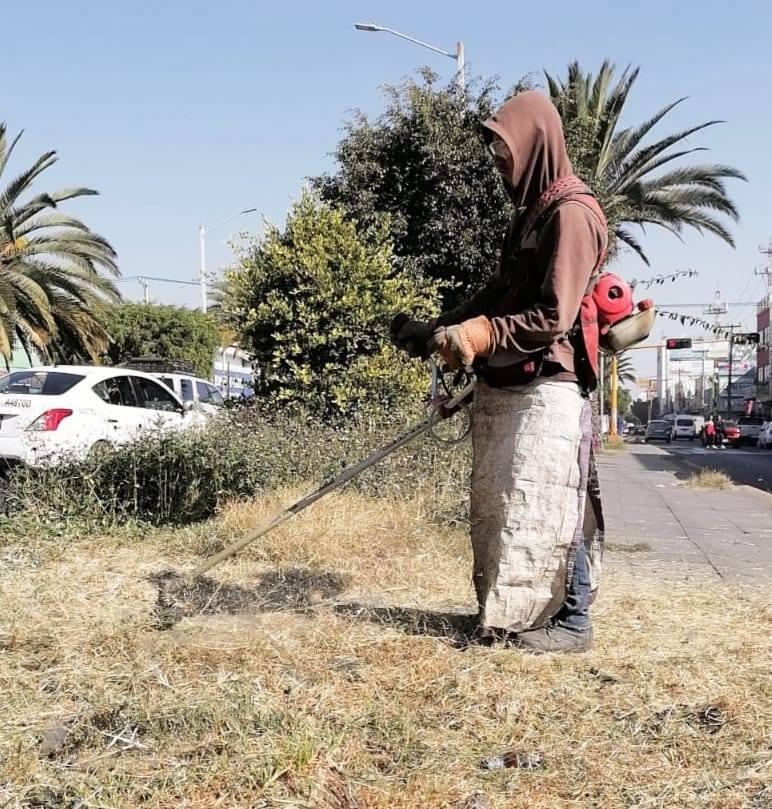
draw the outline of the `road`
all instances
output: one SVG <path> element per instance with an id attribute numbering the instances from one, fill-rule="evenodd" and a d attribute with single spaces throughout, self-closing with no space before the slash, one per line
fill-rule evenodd
<path id="1" fill-rule="evenodd" d="M 659 575 L 681 577 L 702 574 L 724 580 L 734 579 L 750 583 L 772 580 L 772 497 L 756 488 L 740 485 L 721 492 L 694 490 L 682 484 L 693 474 L 695 465 L 738 467 L 747 477 L 749 468 L 772 468 L 772 455 L 750 450 L 701 452 L 684 444 L 669 447 L 639 444 L 629 446 L 627 451 L 602 455 L 598 459 L 610 559 L 643 569 L 653 566 Z"/>
<path id="2" fill-rule="evenodd" d="M 768 492 L 772 492 L 772 450 L 760 449 L 756 447 L 729 448 L 722 450 L 711 450 L 689 442 L 675 442 L 670 445 L 660 445 L 672 456 L 682 459 L 690 465 L 718 469 L 726 474 L 736 483 L 752 486 Z"/>

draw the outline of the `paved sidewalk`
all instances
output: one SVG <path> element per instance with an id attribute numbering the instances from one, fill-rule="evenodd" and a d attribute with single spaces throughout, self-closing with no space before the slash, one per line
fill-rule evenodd
<path id="1" fill-rule="evenodd" d="M 694 491 L 684 487 L 683 482 L 692 471 L 685 463 L 661 449 L 648 445 L 628 445 L 625 451 L 598 458 L 611 559 L 623 556 L 644 561 L 665 573 L 686 574 L 706 574 L 718 579 L 739 580 L 759 584 L 772 580 L 772 495 L 744 486 L 737 486 L 728 491 Z"/>

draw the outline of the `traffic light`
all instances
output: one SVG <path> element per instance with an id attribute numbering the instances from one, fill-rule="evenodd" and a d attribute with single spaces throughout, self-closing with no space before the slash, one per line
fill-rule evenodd
<path id="1" fill-rule="evenodd" d="M 668 338 L 666 341 L 666 347 L 668 350 L 681 349 L 688 349 L 692 347 L 692 342 L 691 338 Z"/>

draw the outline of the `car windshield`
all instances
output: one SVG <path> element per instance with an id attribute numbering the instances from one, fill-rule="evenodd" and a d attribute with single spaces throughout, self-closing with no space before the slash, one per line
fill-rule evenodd
<path id="1" fill-rule="evenodd" d="M 688 418 L 679 418 L 676 422 L 676 426 L 693 426 L 694 423 L 692 419 Z"/>
<path id="2" fill-rule="evenodd" d="M 748 416 L 746 417 L 741 417 L 739 420 L 739 424 L 744 425 L 761 425 L 765 422 L 762 417 L 754 416 Z"/>
<path id="3" fill-rule="evenodd" d="M 725 429 L 737 429 L 737 425 L 735 422 L 731 421 L 724 421 L 724 425 Z"/>
<path id="4" fill-rule="evenodd" d="M 669 423 L 665 421 L 653 421 L 649 422 L 649 427 L 655 427 L 660 428 L 669 426 Z"/>
<path id="5" fill-rule="evenodd" d="M 66 393 L 85 376 L 71 373 L 48 371 L 31 371 L 13 372 L 0 379 L 0 393 L 13 394 L 56 396 Z"/>

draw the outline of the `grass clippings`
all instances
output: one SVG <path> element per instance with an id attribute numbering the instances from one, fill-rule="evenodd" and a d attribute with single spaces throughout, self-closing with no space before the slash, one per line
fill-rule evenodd
<path id="1" fill-rule="evenodd" d="M 594 610 L 595 648 L 584 655 L 533 657 L 498 644 L 487 647 L 467 642 L 474 606 L 466 533 L 428 521 L 420 495 L 408 500 L 370 499 L 352 492 L 335 495 L 211 572 L 200 589 L 186 590 L 185 580 L 159 571 L 189 570 L 202 560 L 214 537 L 227 543 L 292 496 L 287 492 L 227 511 L 216 525 L 147 534 L 144 541 L 110 536 L 53 541 L 0 539 L 28 546 L 31 559 L 4 547 L 19 563 L 0 570 L 0 692 L 4 697 L 0 734 L 0 807 L 96 807 L 174 809 L 313 807 L 317 809 L 518 809 L 663 807 L 729 809 L 770 807 L 772 800 L 772 684 L 770 680 L 772 609 L 765 592 L 706 580 L 678 581 L 619 566 L 607 577 Z M 508 753 L 514 762 L 538 762 L 538 766 L 482 770 L 480 763 Z"/>
<path id="2" fill-rule="evenodd" d="M 708 490 L 715 491 L 732 489 L 732 479 L 722 471 L 710 468 L 706 468 L 691 474 L 684 484 L 685 487 L 696 490 Z"/>
<path id="3" fill-rule="evenodd" d="M 649 554 L 653 550 L 650 544 L 646 542 L 640 542 L 628 543 L 620 542 L 616 543 L 610 542 L 605 543 L 605 550 L 614 554 L 629 555 Z"/>

